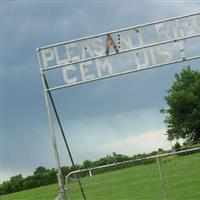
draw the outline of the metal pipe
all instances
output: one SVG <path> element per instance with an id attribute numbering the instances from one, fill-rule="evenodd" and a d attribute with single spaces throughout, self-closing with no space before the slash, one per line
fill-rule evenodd
<path id="1" fill-rule="evenodd" d="M 191 36 L 190 36 L 175 38 L 177 39 L 168 40 L 161 42 L 159 42 L 151 44 L 138 47 L 128 49 L 128 50 L 119 51 L 118 53 L 113 53 L 109 54 L 109 56 L 110 57 L 112 56 L 121 54 L 126 53 L 133 51 L 136 51 L 147 48 L 158 46 L 171 43 L 180 41 L 190 39 L 195 38 L 200 36 L 200 34 L 195 34 Z M 51 66 L 52 67 L 42 68 L 43 72 L 44 71 L 50 70 L 58 68 L 65 67 L 70 65 L 77 64 L 84 62 L 91 61 L 96 59 L 100 59 L 103 58 L 108 57 L 106 54 L 105 55 L 97 56 L 93 56 L 95 57 L 80 60 L 72 62 L 66 64 L 62 64 Z"/>
<path id="2" fill-rule="evenodd" d="M 172 18 L 167 18 L 169 19 L 154 21 L 156 22 L 147 23 L 140 25 L 130 27 L 126 28 L 119 29 L 114 31 L 107 32 L 99 34 L 86 37 L 83 37 L 81 38 L 68 41 L 54 44 L 45 46 L 38 48 L 37 52 L 38 51 L 45 49 L 54 47 L 64 45 L 69 43 L 78 42 L 82 40 L 86 40 L 98 37 L 108 35 L 106 34 L 111 34 L 119 32 L 128 31 L 128 30 L 142 28 L 148 26 L 157 24 L 170 21 L 173 20 L 189 17 L 196 16 L 194 15 L 199 15 L 200 13 L 200 12 L 196 12 L 198 13 L 193 13 L 188 15 L 184 15 Z"/>
<path id="3" fill-rule="evenodd" d="M 42 71 L 40 70 L 41 77 L 44 91 L 45 101 L 47 112 L 48 114 L 49 124 L 51 135 L 53 145 L 55 160 L 56 160 L 56 164 L 58 172 L 58 176 L 59 190 L 60 195 L 63 200 L 66 200 L 65 193 L 64 181 L 61 168 L 59 156 L 57 143 L 56 138 L 55 131 L 53 123 L 53 118 L 51 112 L 49 101 L 47 94 L 47 88 L 45 86 L 44 75 Z M 39 65 L 40 64 L 40 60 L 38 57 L 39 61 Z M 41 68 L 41 65 L 40 66 Z"/>
<path id="4" fill-rule="evenodd" d="M 124 75 L 131 73 L 142 71 L 155 68 L 161 67 L 167 65 L 174 64 L 182 62 L 190 61 L 191 60 L 200 59 L 200 56 L 193 56 L 195 57 L 186 58 L 183 60 L 181 59 L 176 61 L 165 63 L 158 65 L 154 65 L 147 68 L 139 69 L 134 69 L 119 73 L 117 73 L 110 75 L 99 78 L 94 79 L 85 81 L 83 82 L 84 81 L 77 82 L 74 84 L 66 85 L 68 84 L 63 85 L 50 88 L 49 87 L 49 91 L 57 90 L 62 89 L 68 87 L 72 87 L 78 85 L 84 84 L 86 83 L 93 82 L 101 80 L 106 79 L 117 76 Z"/>
<path id="5" fill-rule="evenodd" d="M 75 167 L 75 164 L 72 156 L 71 151 L 68 144 L 64 131 L 61 121 L 56 108 L 55 103 L 53 99 L 52 95 L 50 91 L 48 91 L 49 99 L 50 97 L 51 104 L 57 120 L 62 136 L 64 140 L 65 145 L 67 149 L 70 159 L 71 162 L 73 167 Z M 77 177 L 79 186 L 83 197 L 84 199 L 85 200 L 86 200 L 86 196 L 84 191 L 79 177 Z M 44 79 L 45 87 L 48 89 L 49 88 L 47 80 L 45 76 L 46 75 L 43 75 Z"/>
<path id="6" fill-rule="evenodd" d="M 96 167 L 85 169 L 73 171 L 69 173 L 66 177 L 67 180 L 72 174 L 78 173 L 85 172 L 89 170 L 93 171 L 93 170 L 106 168 L 109 167 L 125 164 L 130 163 L 139 162 L 139 161 L 155 159 L 158 157 L 159 158 L 167 156 L 179 155 L 180 154 L 192 152 L 200 151 L 200 147 L 196 147 L 196 148 L 189 149 L 176 152 L 165 153 L 163 154 L 158 155 L 150 156 L 143 158 L 142 158 L 131 160 L 120 162 L 104 165 Z"/>
<path id="7" fill-rule="evenodd" d="M 158 157 L 156 157 L 156 161 L 159 174 L 161 189 L 162 189 L 163 197 L 164 200 L 168 200 L 167 199 L 165 188 L 164 181 L 161 168 L 160 163 L 160 158 Z"/>

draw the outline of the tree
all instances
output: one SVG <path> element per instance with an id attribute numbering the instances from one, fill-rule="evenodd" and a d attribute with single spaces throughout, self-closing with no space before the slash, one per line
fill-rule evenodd
<path id="1" fill-rule="evenodd" d="M 11 185 L 9 181 L 5 181 L 5 183 L 4 181 L 0 188 L 0 194 L 3 195 L 1 194 L 6 194 L 12 192 Z"/>
<path id="2" fill-rule="evenodd" d="M 63 167 L 61 167 L 62 172 L 63 176 L 65 176 L 71 171 L 70 168 L 71 167 L 65 166 Z M 56 172 L 53 168 L 51 171 L 54 171 L 57 178 Z"/>
<path id="3" fill-rule="evenodd" d="M 85 168 L 89 168 L 92 167 L 93 163 L 93 162 L 89 160 L 85 160 L 83 163 L 83 167 Z"/>
<path id="4" fill-rule="evenodd" d="M 37 167 L 34 173 L 34 175 L 48 172 L 49 170 L 42 166 L 38 166 L 40 167 Z"/>
<path id="5" fill-rule="evenodd" d="M 22 190 L 23 186 L 23 182 L 24 180 L 21 174 L 14 176 L 10 178 L 10 184 L 12 192 L 16 192 Z"/>
<path id="6" fill-rule="evenodd" d="M 167 126 L 167 130 L 168 140 L 180 139 L 180 138 L 184 139 L 187 143 L 200 142 L 200 71 L 193 70 L 189 67 L 185 68 L 187 69 L 183 69 L 181 73 L 175 75 L 175 81 L 172 86 L 167 92 L 168 95 L 164 97 L 168 107 L 164 109 L 161 109 L 161 113 L 166 113 L 165 122 Z"/>
<path id="7" fill-rule="evenodd" d="M 174 146 L 172 147 L 176 150 L 174 151 L 179 151 L 181 148 L 181 146 L 179 142 L 176 142 Z"/>
<path id="8" fill-rule="evenodd" d="M 25 178 L 23 184 L 23 189 L 28 189 L 33 188 L 39 186 L 38 183 L 37 178 L 34 177 L 36 176 L 29 176 Z"/>
<path id="9" fill-rule="evenodd" d="M 129 157 L 125 155 L 119 154 L 118 154 L 115 152 L 114 151 L 112 157 L 114 158 L 115 162 L 121 162 L 129 160 Z"/>

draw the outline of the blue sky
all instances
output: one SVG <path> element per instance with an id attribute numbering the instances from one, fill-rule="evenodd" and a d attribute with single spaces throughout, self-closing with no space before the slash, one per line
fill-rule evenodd
<path id="1" fill-rule="evenodd" d="M 1 44 L 2 51 L 1 80 L 1 112 L 2 116 L 1 127 L 1 180 L 7 180 L 10 176 L 20 173 L 27 175 L 32 173 L 35 168 L 41 165 L 50 168 L 55 167 L 54 156 L 51 143 L 46 110 L 39 72 L 39 68 L 35 49 L 41 46 L 83 37 L 126 27 L 191 13 L 200 11 L 200 3 L 194 1 L 180 2 L 139 1 L 109 2 L 104 1 L 88 2 L 74 1 L 68 2 L 54 1 L 2 1 L 1 8 L 2 37 Z M 159 109 L 165 105 L 163 98 L 174 79 L 174 74 L 189 64 L 197 70 L 197 61 L 187 63 L 183 63 L 150 70 L 71 88 L 54 93 L 58 109 L 76 162 L 79 163 L 87 159 L 93 160 L 114 152 L 132 155 L 139 152 L 146 152 L 159 148 L 157 147 L 170 148 L 165 136 L 165 126 L 163 122 L 164 117 L 159 113 Z M 58 131 L 59 149 L 62 165 L 69 165 L 69 158 Z"/>

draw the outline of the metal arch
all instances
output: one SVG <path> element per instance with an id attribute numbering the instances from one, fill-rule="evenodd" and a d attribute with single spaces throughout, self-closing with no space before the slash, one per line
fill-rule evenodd
<path id="1" fill-rule="evenodd" d="M 170 18 L 163 20 L 159 20 L 154 22 L 142 24 L 140 25 L 133 26 L 126 28 L 119 29 L 114 31 L 111 31 L 95 35 L 90 36 L 88 37 L 84 37 L 77 39 L 72 40 L 64 42 L 57 43 L 50 45 L 48 45 L 38 48 L 37 51 L 38 52 L 41 50 L 53 47 L 64 45 L 69 43 L 78 42 L 82 40 L 85 40 L 94 38 L 107 35 L 107 34 L 111 34 L 119 32 L 127 31 L 132 29 L 143 28 L 143 27 L 157 24 L 170 21 L 173 20 L 180 19 L 188 17 L 193 17 L 191 16 L 199 15 L 200 13 L 200 12 L 195 12 L 197 13 L 193 13 L 189 15 L 184 15 L 176 17 Z"/>
<path id="2" fill-rule="evenodd" d="M 199 28 L 195 29 L 196 31 L 188 35 L 182 34 L 179 36 L 175 34 L 172 39 L 164 40 L 165 41 L 156 42 L 144 45 L 143 43 L 139 46 L 134 47 L 130 46 L 130 48 L 124 50 L 118 51 L 114 48 L 115 52 L 108 53 L 98 55 L 92 54 L 88 57 L 80 57 L 80 59 L 74 60 L 63 60 L 67 63 L 62 63 L 62 64 L 58 62 L 49 64 L 51 65 L 44 66 L 44 59 L 40 50 L 42 50 L 67 44 L 79 42 L 86 40 L 103 36 L 107 36 L 108 41 L 108 35 L 115 33 L 119 33 L 123 31 L 138 30 L 143 27 L 150 26 L 167 22 L 175 20 L 179 20 L 183 18 L 188 18 L 194 16 L 200 17 L 200 12 L 191 14 L 167 19 L 154 22 L 131 27 L 117 30 L 92 36 L 82 38 L 65 42 L 55 44 L 43 47 L 37 49 L 38 54 L 42 64 L 41 69 L 42 72 L 46 73 L 47 71 L 74 65 L 79 64 L 81 65 L 90 61 L 96 61 L 103 58 L 109 58 L 115 55 L 129 53 L 127 52 L 132 52 L 164 45 L 167 44 L 175 44 L 179 42 L 184 42 L 190 39 L 200 37 Z M 163 66 L 166 65 L 178 63 L 183 61 L 187 61 L 196 59 L 200 58 L 200 56 L 195 56 L 181 55 L 182 59 L 173 59 L 169 61 L 165 62 L 158 63 L 158 64 L 154 63 L 150 64 L 144 68 L 140 68 L 136 63 L 136 68 L 131 69 L 120 72 L 114 72 L 101 76 L 97 75 L 90 79 L 90 78 L 82 80 L 77 79 L 77 81 L 69 83 L 64 80 L 65 83 L 61 83 L 58 85 L 50 86 L 46 91 L 58 90 L 66 87 L 70 87 L 99 80 L 110 78 L 116 76 L 123 75 L 135 72 Z M 192 17 L 189 22 L 189 26 L 194 23 Z M 56 54 L 54 59 L 58 59 L 59 55 Z M 51 49 L 52 53 L 55 49 Z M 176 24 L 180 21 L 175 21 Z M 79 44 L 81 47 L 82 45 L 80 42 Z M 198 21 L 195 21 L 195 23 L 198 23 Z M 196 20 L 199 20 L 197 17 Z M 56 51 L 58 54 L 57 50 Z M 181 54 L 181 50 L 180 51 Z"/>
<path id="3" fill-rule="evenodd" d="M 61 168 L 59 156 L 58 149 L 55 132 L 53 124 L 52 110 L 56 116 L 62 135 L 64 134 L 61 123 L 59 120 L 59 118 L 54 102 L 51 97 L 51 91 L 58 90 L 66 87 L 70 87 L 99 80 L 110 78 L 116 76 L 123 75 L 139 71 L 160 67 L 165 65 L 178 63 L 180 62 L 192 60 L 200 58 L 200 56 L 196 56 L 171 62 L 165 63 L 159 65 L 151 66 L 148 68 L 139 69 L 135 69 L 119 73 L 117 73 L 107 76 L 90 80 L 78 82 L 74 84 L 68 85 L 63 85 L 55 87 L 49 88 L 48 86 L 48 82 L 45 77 L 45 71 L 51 70 L 57 68 L 64 67 L 70 65 L 88 61 L 92 60 L 106 57 L 107 55 L 103 55 L 72 62 L 67 64 L 57 65 L 45 68 L 42 67 L 41 64 L 39 52 L 41 50 L 62 45 L 80 41 L 94 38 L 102 36 L 119 32 L 126 31 L 133 29 L 141 28 L 147 26 L 165 22 L 178 19 L 199 15 L 199 12 L 188 15 L 158 21 L 151 23 L 144 24 L 137 26 L 122 29 L 105 33 L 99 34 L 94 36 L 86 37 L 75 40 L 73 40 L 66 42 L 59 43 L 43 47 L 37 49 L 37 53 L 40 66 L 40 70 L 43 86 L 47 111 L 49 120 L 49 124 L 51 132 L 52 141 L 54 149 L 55 158 L 58 171 L 59 193 L 58 197 L 62 200 L 66 200 L 64 183 Z M 169 40 L 139 47 L 133 48 L 119 52 L 119 53 L 125 53 L 138 50 L 156 46 L 170 43 L 184 40 L 200 36 L 200 34 L 194 34 L 196 35 L 182 37 L 171 40 Z M 74 165 L 73 159 L 70 152 L 65 135 L 64 138 L 72 164 Z M 83 190 L 80 182 L 80 188 L 84 199 L 86 200 Z M 116 53 L 112 53 L 108 55 L 110 56 L 116 55 Z"/>
<path id="4" fill-rule="evenodd" d="M 139 50 L 148 48 L 157 46 L 171 43 L 181 41 L 198 37 L 200 37 L 200 34 L 195 34 L 191 36 L 180 37 L 176 39 L 169 40 L 161 42 L 159 42 L 151 44 L 138 47 L 129 49 L 127 50 L 120 51 L 116 54 L 117 53 L 111 53 L 110 52 L 109 57 L 119 54 L 128 53 L 128 52 L 137 51 Z M 103 58 L 107 57 L 106 53 L 105 55 L 97 56 L 93 56 L 95 57 L 85 59 L 72 62 L 66 64 L 62 64 L 56 65 L 50 67 L 44 68 L 42 68 L 42 71 L 46 71 L 51 70 L 58 68 L 64 67 L 75 64 L 79 64 L 80 63 L 89 61 Z"/>

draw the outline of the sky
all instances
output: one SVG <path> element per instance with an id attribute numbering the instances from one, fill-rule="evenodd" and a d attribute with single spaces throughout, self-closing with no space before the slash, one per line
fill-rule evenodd
<path id="1" fill-rule="evenodd" d="M 32 174 L 35 168 L 42 165 L 48 168 L 55 168 L 55 162 L 43 92 L 36 52 L 36 48 L 47 45 L 127 27 L 192 13 L 200 11 L 200 4 L 196 1 L 115 1 L 111 2 L 99 1 L 21 1 L 3 0 L 1 4 L 1 109 L 1 181 L 8 179 L 12 176 L 21 173 L 25 176 Z M 185 67 L 190 64 L 192 68 L 198 69 L 197 61 L 193 61 L 144 71 L 65 89 L 53 94 L 75 162 L 80 163 L 87 159 L 94 160 L 113 152 L 131 155 L 152 151 L 159 148 L 170 149 L 170 144 L 166 138 L 166 128 L 163 122 L 164 116 L 158 111 L 165 106 L 164 96 L 174 81 L 174 74 L 179 72 Z M 69 157 L 58 129 L 56 131 L 60 157 L 62 165 L 70 165 Z"/>

